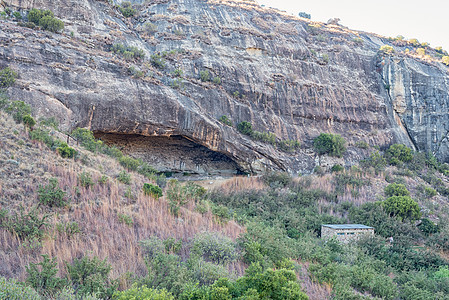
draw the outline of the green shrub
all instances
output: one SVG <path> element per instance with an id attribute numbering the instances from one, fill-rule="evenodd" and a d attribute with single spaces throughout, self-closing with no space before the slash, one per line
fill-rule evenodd
<path id="1" fill-rule="evenodd" d="M 227 237 L 217 233 L 207 232 L 199 234 L 193 239 L 193 245 L 191 250 L 193 254 L 203 257 L 205 260 L 213 262 L 219 264 L 227 264 L 236 260 L 239 258 L 239 253 L 237 252 L 236 245 L 231 239 Z"/>
<path id="2" fill-rule="evenodd" d="M 237 130 L 241 133 L 247 135 L 251 135 L 253 131 L 252 128 L 252 124 L 250 122 L 244 121 L 242 122 L 240 122 L 237 126 Z"/>
<path id="3" fill-rule="evenodd" d="M 367 142 L 363 141 L 359 141 L 355 143 L 355 146 L 362 149 L 367 149 L 369 148 L 369 144 Z"/>
<path id="4" fill-rule="evenodd" d="M 30 129 L 32 129 L 36 123 L 33 117 L 32 117 L 28 114 L 27 114 L 23 116 L 22 121 L 25 126 L 26 127 Z"/>
<path id="5" fill-rule="evenodd" d="M 331 171 L 334 172 L 340 172 L 344 170 L 344 167 L 339 164 L 336 164 L 332 166 Z"/>
<path id="6" fill-rule="evenodd" d="M 66 196 L 66 194 L 63 190 L 59 188 L 58 181 L 56 178 L 51 178 L 48 185 L 44 186 L 40 185 L 38 191 L 38 199 L 40 204 L 45 205 L 51 207 L 63 207 L 67 206 L 69 202 Z"/>
<path id="7" fill-rule="evenodd" d="M 55 138 L 50 135 L 50 130 L 46 130 L 41 128 L 37 128 L 30 132 L 29 135 L 32 140 L 36 140 L 45 143 L 50 149 L 55 150 L 59 147 L 62 146 L 66 145 L 66 143 L 61 141 L 61 140 Z"/>
<path id="8" fill-rule="evenodd" d="M 106 259 L 101 260 L 97 257 L 90 258 L 85 256 L 80 259 L 74 259 L 71 265 L 66 263 L 68 278 L 72 285 L 76 288 L 78 295 L 82 296 L 95 295 L 100 298 L 106 299 L 110 299 L 117 289 L 118 283 L 108 277 L 111 270 L 110 264 L 108 264 Z"/>
<path id="9" fill-rule="evenodd" d="M 229 116 L 224 115 L 220 117 L 219 120 L 222 123 L 229 126 L 232 126 L 232 121 L 227 117 Z"/>
<path id="10" fill-rule="evenodd" d="M 56 230 L 61 234 L 65 234 L 69 239 L 76 235 L 76 234 L 81 233 L 81 231 L 77 222 L 70 222 L 66 223 L 60 223 L 56 224 Z"/>
<path id="11" fill-rule="evenodd" d="M 132 217 L 125 214 L 119 213 L 117 215 L 119 222 L 124 224 L 130 227 L 132 227 L 134 223 L 133 219 Z"/>
<path id="12" fill-rule="evenodd" d="M 418 226 L 418 227 L 421 231 L 427 235 L 433 234 L 439 232 L 439 227 L 427 218 L 423 218 Z"/>
<path id="13" fill-rule="evenodd" d="M 360 162 L 360 166 L 364 168 L 372 167 L 374 170 L 376 174 L 378 174 L 384 170 L 387 164 L 387 162 L 385 158 L 378 152 L 380 151 L 376 151 L 372 153 L 368 156 L 370 157 Z"/>
<path id="14" fill-rule="evenodd" d="M 117 180 L 125 184 L 130 184 L 131 180 L 131 175 L 125 171 L 124 170 L 120 172 L 117 177 Z"/>
<path id="15" fill-rule="evenodd" d="M 150 56 L 150 61 L 152 65 L 160 69 L 164 69 L 166 64 L 165 59 L 163 59 L 159 54 L 155 54 Z"/>
<path id="16" fill-rule="evenodd" d="M 437 195 L 437 191 L 434 189 L 430 187 L 424 187 L 424 190 L 423 190 L 425 197 L 429 199 Z"/>
<path id="17" fill-rule="evenodd" d="M 4 277 L 0 277 L 0 299 L 23 300 L 40 300 L 42 299 L 38 293 L 34 289 L 19 282 L 14 279 L 7 279 Z"/>
<path id="18" fill-rule="evenodd" d="M 388 163 L 392 165 L 400 165 L 405 162 L 410 162 L 413 158 L 413 154 L 411 149 L 402 144 L 394 144 L 386 151 L 385 156 L 386 158 Z"/>
<path id="19" fill-rule="evenodd" d="M 52 11 L 48 10 L 41 10 L 33 8 L 29 11 L 27 16 L 28 20 L 28 21 L 32 22 L 36 25 L 40 25 L 39 24 L 40 19 L 46 16 L 53 17 L 54 17 L 54 15 Z"/>
<path id="20" fill-rule="evenodd" d="M 31 108 L 29 105 L 22 101 L 12 101 L 6 109 L 6 112 L 10 114 L 14 118 L 15 122 L 20 124 L 22 122 L 25 115 L 30 115 L 31 113 Z"/>
<path id="21" fill-rule="evenodd" d="M 406 187 L 402 184 L 392 183 L 387 186 L 386 186 L 384 190 L 386 197 L 399 196 L 409 196 L 410 194 Z"/>
<path id="22" fill-rule="evenodd" d="M 0 226 L 15 234 L 22 240 L 27 240 L 34 239 L 40 240 L 43 236 L 49 224 L 47 220 L 50 218 L 50 214 L 44 214 L 43 216 L 39 216 L 37 208 L 32 208 L 27 212 L 25 212 L 24 208 L 20 206 L 20 210 L 13 215 L 9 216 L 5 214 L 0 218 Z"/>
<path id="23" fill-rule="evenodd" d="M 272 133 L 268 132 L 251 131 L 251 137 L 255 140 L 256 140 L 272 144 L 273 145 L 277 144 L 276 143 L 276 135 Z"/>
<path id="24" fill-rule="evenodd" d="M 406 220 L 414 221 L 420 219 L 421 213 L 418 203 L 408 196 L 392 196 L 383 201 L 382 205 L 384 209 L 390 216 L 394 216 L 398 217 L 402 221 Z"/>
<path id="25" fill-rule="evenodd" d="M 299 141 L 295 140 L 281 140 L 278 144 L 279 148 L 284 151 L 288 152 L 292 152 L 300 148 L 301 145 Z"/>
<path id="26" fill-rule="evenodd" d="M 95 152 L 101 149 L 102 143 L 101 141 L 96 141 L 96 140 L 93 134 L 90 130 L 83 128 L 77 128 L 72 132 L 71 136 L 75 139 L 87 150 L 92 151 L 90 152 Z"/>
<path id="27" fill-rule="evenodd" d="M 42 29 L 50 31 L 56 33 L 62 31 L 64 28 L 64 22 L 54 17 L 48 16 L 43 16 L 39 21 L 39 25 Z"/>
<path id="28" fill-rule="evenodd" d="M 70 147 L 65 143 L 64 142 L 61 146 L 56 148 L 57 151 L 62 158 L 71 158 L 75 157 L 76 153 L 77 153 L 75 149 Z"/>
<path id="29" fill-rule="evenodd" d="M 17 73 L 9 67 L 7 67 L 0 70 L 0 88 L 7 88 L 11 86 L 15 83 L 15 79 L 17 78 Z"/>
<path id="30" fill-rule="evenodd" d="M 84 171 L 78 175 L 78 181 L 81 186 L 87 188 L 89 188 L 94 185 L 94 183 L 93 181 L 90 173 Z"/>
<path id="31" fill-rule="evenodd" d="M 113 295 L 113 299 L 118 300 L 133 300 L 137 299 L 142 300 L 173 300 L 175 299 L 172 294 L 168 292 L 164 289 L 161 290 L 149 288 L 144 286 L 139 288 L 137 285 L 133 285 L 130 289 L 124 291 L 118 292 Z"/>
<path id="32" fill-rule="evenodd" d="M 161 197 L 162 197 L 163 193 L 161 188 L 159 186 L 147 183 L 144 183 L 143 190 L 145 195 L 149 195 L 157 199 Z"/>
<path id="33" fill-rule="evenodd" d="M 320 155 L 324 154 L 328 154 L 332 156 L 341 157 L 346 150 L 345 141 L 340 135 L 336 135 L 324 133 L 322 133 L 314 139 L 313 143 L 316 154 L 317 153 Z"/>
<path id="34" fill-rule="evenodd" d="M 212 214 L 216 216 L 223 222 L 227 222 L 231 217 L 230 211 L 229 210 L 226 206 L 220 205 L 214 205 L 211 210 Z"/>
<path id="35" fill-rule="evenodd" d="M 208 70 L 203 70 L 201 71 L 200 72 L 200 77 L 201 81 L 206 82 L 206 81 L 210 81 L 210 75 Z"/>
<path id="36" fill-rule="evenodd" d="M 267 185 L 274 188 L 277 187 L 285 187 L 289 185 L 292 181 L 292 177 L 286 172 L 269 172 L 271 173 L 266 173 L 262 178 Z"/>
<path id="37" fill-rule="evenodd" d="M 119 8 L 120 11 L 124 17 L 128 18 L 133 16 L 136 14 L 136 10 L 134 9 L 133 8 L 131 2 L 127 1 L 124 1 Z"/>
<path id="38" fill-rule="evenodd" d="M 143 59 L 145 56 L 145 52 L 141 49 L 136 47 L 130 46 L 126 46 L 122 44 L 118 43 L 116 43 L 111 47 L 111 51 L 117 54 L 118 54 L 122 55 L 125 59 L 130 60 L 139 59 Z"/>
<path id="39" fill-rule="evenodd" d="M 20 12 L 17 12 L 17 11 L 13 13 L 14 18 L 17 20 L 21 20 L 22 18 L 22 14 L 21 16 Z"/>
<path id="40" fill-rule="evenodd" d="M 129 156 L 121 156 L 123 157 L 119 158 L 119 162 L 121 165 L 129 170 L 136 171 L 141 163 L 138 159 L 135 159 Z"/>
<path id="41" fill-rule="evenodd" d="M 220 77 L 219 76 L 215 76 L 212 80 L 214 84 L 219 85 L 220 85 L 222 81 Z"/>
<path id="42" fill-rule="evenodd" d="M 229 273 L 226 267 L 222 265 L 219 265 L 199 259 L 194 264 L 192 270 L 193 279 L 198 282 L 199 286 L 209 286 L 221 278 L 229 278 Z"/>
<path id="43" fill-rule="evenodd" d="M 64 29 L 64 22 L 60 20 L 57 18 L 55 18 L 53 12 L 49 10 L 42 10 L 34 9 L 34 8 L 29 11 L 28 16 L 28 20 L 36 25 L 40 26 L 42 29 L 54 32 L 58 32 Z"/>
<path id="44" fill-rule="evenodd" d="M 67 285 L 67 281 L 56 276 L 58 272 L 56 258 L 50 259 L 48 255 L 42 254 L 43 261 L 39 263 L 31 263 L 26 267 L 27 277 L 26 282 L 41 294 L 46 296 L 50 298 Z"/>

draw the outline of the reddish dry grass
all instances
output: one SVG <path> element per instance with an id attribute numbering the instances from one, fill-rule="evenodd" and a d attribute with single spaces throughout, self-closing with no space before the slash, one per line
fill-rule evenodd
<path id="1" fill-rule="evenodd" d="M 310 300 L 321 300 L 330 299 L 332 290 L 331 286 L 328 284 L 320 284 L 312 280 L 310 275 L 308 271 L 309 263 L 307 262 L 298 262 L 300 266 L 300 269 L 297 276 L 300 282 L 303 289 L 309 297 Z"/>
<path id="2" fill-rule="evenodd" d="M 56 257 L 59 264 L 61 275 L 65 272 L 63 266 L 65 262 L 69 262 L 84 255 L 97 256 L 102 259 L 107 258 L 112 266 L 111 277 L 117 278 L 129 271 L 137 275 L 144 275 L 146 270 L 143 258 L 138 245 L 140 241 L 155 235 L 163 238 L 172 237 L 186 241 L 201 231 L 217 231 L 235 240 L 245 229 L 233 221 L 223 224 L 217 221 L 212 214 L 203 215 L 182 207 L 180 217 L 175 217 L 169 212 L 167 202 L 164 197 L 157 200 L 143 194 L 142 185 L 149 180 L 138 174 L 132 172 L 132 181 L 129 186 L 119 182 L 114 178 L 123 168 L 114 160 L 103 155 L 96 155 L 78 148 L 88 165 L 84 165 L 77 161 L 63 159 L 39 142 L 30 142 L 25 135 L 6 135 L 6 139 L 1 139 L 3 146 L 0 159 L 6 160 L 13 155 L 15 159 L 20 160 L 20 165 L 6 164 L 0 166 L 0 188 L 7 191 L 1 195 L 3 199 L 0 206 L 12 212 L 20 205 L 29 208 L 38 204 L 37 191 L 40 184 L 45 185 L 50 177 L 56 177 L 59 181 L 59 186 L 66 191 L 71 203 L 69 208 L 61 209 L 42 208 L 42 213 L 52 213 L 51 226 L 41 244 L 20 241 L 17 237 L 4 229 L 0 229 L 0 276 L 13 277 L 23 280 L 26 276 L 25 267 L 31 262 L 40 261 L 40 254 L 48 254 L 52 257 Z M 56 230 L 56 224 L 66 224 L 70 222 L 77 222 L 82 232 L 70 238 Z M 90 189 L 80 186 L 77 175 L 84 171 L 90 173 L 95 184 Z M 7 120 L 4 115 L 0 115 L 0 127 L 10 131 L 23 129 Z M 129 226 L 119 221 L 118 212 L 133 217 L 133 225 Z M 229 267 L 238 274 L 243 273 L 243 264 L 236 264 Z M 106 184 L 100 185 L 97 181 L 104 173 L 110 178 Z M 131 199 L 124 196 L 129 188 L 132 195 Z M 190 202 L 187 207 L 195 207 Z"/>

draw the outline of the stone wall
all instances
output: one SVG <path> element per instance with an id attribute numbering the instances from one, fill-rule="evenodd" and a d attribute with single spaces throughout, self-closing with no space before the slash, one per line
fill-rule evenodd
<path id="1" fill-rule="evenodd" d="M 322 238 L 328 240 L 326 239 L 334 238 L 339 241 L 345 243 L 347 243 L 351 241 L 359 239 L 362 236 L 367 234 L 372 235 L 374 235 L 374 228 L 368 229 L 335 229 L 324 226 L 322 226 L 321 229 L 321 236 Z"/>

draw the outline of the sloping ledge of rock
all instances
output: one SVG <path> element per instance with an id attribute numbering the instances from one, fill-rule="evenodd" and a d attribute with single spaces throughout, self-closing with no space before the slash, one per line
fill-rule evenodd
<path id="1" fill-rule="evenodd" d="M 379 47 L 390 42 L 376 35 L 353 31 L 341 26 L 312 23 L 275 10 L 262 8 L 253 1 L 211 1 L 187 0 L 157 1 L 132 1 L 139 13 L 134 17 L 126 19 L 107 1 L 81 0 L 74 5 L 73 1 L 29 1 L 5 0 L 6 5 L 22 11 L 31 7 L 52 9 L 67 24 L 62 35 L 22 27 L 12 20 L 0 20 L 0 67 L 10 66 L 20 74 L 16 84 L 7 91 L 12 99 L 23 100 L 32 105 L 33 113 L 39 116 L 56 116 L 65 130 L 81 127 L 89 128 L 99 136 L 111 135 L 110 144 L 120 140 L 124 151 L 152 162 L 157 162 L 157 152 L 162 159 L 163 149 L 178 149 L 175 156 L 186 157 L 185 170 L 175 163 L 177 171 L 213 173 L 214 163 L 198 166 L 188 153 L 191 146 L 172 145 L 173 140 L 180 138 L 218 153 L 207 157 L 221 157 L 224 164 L 215 166 L 228 172 L 262 172 L 266 170 L 283 170 L 292 173 L 306 173 L 326 159 L 318 159 L 311 150 L 312 140 L 322 132 L 340 133 L 348 142 L 348 151 L 340 163 L 348 165 L 365 157 L 369 152 L 353 146 L 360 140 L 383 148 L 397 141 L 424 151 L 432 151 L 444 160 L 448 160 L 448 67 L 436 62 L 428 63 L 409 57 L 382 57 L 378 52 Z M 254 130 L 274 133 L 279 140 L 299 140 L 302 145 L 301 150 L 285 152 L 270 144 L 255 140 L 238 132 L 235 127 L 242 121 L 251 122 Z M 125 60 L 123 56 L 109 51 L 114 43 L 141 48 L 147 56 L 144 60 Z M 222 124 L 218 120 L 223 114 L 231 120 L 232 126 Z M 155 63 L 155 54 L 159 54 L 163 65 Z M 156 165 L 163 171 L 170 168 L 161 163 Z M 171 142 L 157 142 L 156 138 L 165 138 Z M 172 163 L 174 157 L 160 160 Z M 139 147 L 131 147 L 137 138 Z"/>

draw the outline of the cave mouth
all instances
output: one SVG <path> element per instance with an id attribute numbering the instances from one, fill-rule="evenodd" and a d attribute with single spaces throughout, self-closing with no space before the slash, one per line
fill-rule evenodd
<path id="1" fill-rule="evenodd" d="M 224 154 L 214 151 L 202 145 L 196 143 L 180 135 L 170 136 L 146 136 L 134 134 L 122 134 L 98 132 L 94 132 L 94 136 L 110 146 L 114 146 L 121 150 L 126 155 L 143 160 L 160 172 L 171 173 L 175 176 L 189 176 L 193 175 L 208 176 L 233 176 L 241 173 L 236 162 Z"/>

